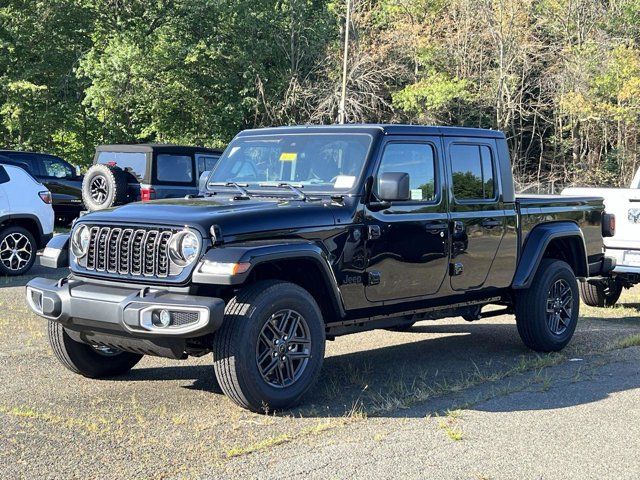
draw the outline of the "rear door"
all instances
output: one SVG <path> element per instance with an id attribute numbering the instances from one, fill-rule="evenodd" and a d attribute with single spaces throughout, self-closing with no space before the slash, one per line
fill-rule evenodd
<path id="1" fill-rule="evenodd" d="M 447 274 L 449 258 L 449 239 L 447 201 L 444 188 L 444 172 L 438 146 L 440 141 L 438 137 L 398 137 L 387 140 L 383 146 L 376 175 L 386 172 L 400 172 L 410 174 L 411 200 L 391 203 L 390 207 L 379 211 L 367 208 L 365 222 L 368 234 L 366 245 L 368 262 L 365 293 L 368 301 L 375 302 L 424 297 L 436 294 L 440 289 Z"/>
<path id="2" fill-rule="evenodd" d="M 450 272 L 452 289 L 463 291 L 482 287 L 485 283 L 506 229 L 506 217 L 500 192 L 497 146 L 493 138 L 473 138 L 449 137 L 444 140 L 448 163 L 451 225 L 452 239 Z"/>

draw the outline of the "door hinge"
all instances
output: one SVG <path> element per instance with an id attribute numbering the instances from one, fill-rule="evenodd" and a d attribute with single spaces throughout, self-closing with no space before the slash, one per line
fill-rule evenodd
<path id="1" fill-rule="evenodd" d="M 379 239 L 381 236 L 381 229 L 379 225 L 369 225 L 368 228 L 368 239 L 372 240 Z"/>
<path id="2" fill-rule="evenodd" d="M 450 264 L 450 275 L 453 276 L 457 276 L 463 274 L 464 270 L 464 267 L 462 263 L 452 263 L 454 264 Z"/>
<path id="3" fill-rule="evenodd" d="M 367 281 L 367 285 L 370 286 L 376 285 L 380 284 L 381 279 L 381 275 L 380 272 L 376 271 L 370 271 L 372 272 L 368 272 Z"/>

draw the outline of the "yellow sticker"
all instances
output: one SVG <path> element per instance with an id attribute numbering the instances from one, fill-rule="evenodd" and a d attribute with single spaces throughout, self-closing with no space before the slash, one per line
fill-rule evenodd
<path id="1" fill-rule="evenodd" d="M 297 157 L 297 153 L 292 153 L 283 152 L 280 156 L 280 161 L 285 162 L 283 161 L 293 162 L 291 161 L 296 161 Z"/>

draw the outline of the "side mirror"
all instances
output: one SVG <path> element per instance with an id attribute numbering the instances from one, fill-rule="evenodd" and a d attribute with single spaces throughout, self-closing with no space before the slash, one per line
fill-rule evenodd
<path id="1" fill-rule="evenodd" d="M 211 173 L 211 171 L 205 171 L 200 175 L 199 180 L 199 193 L 201 193 L 206 190 L 207 184 L 208 179 Z"/>
<path id="2" fill-rule="evenodd" d="M 409 174 L 398 172 L 387 172 L 382 174 L 378 177 L 377 188 L 377 195 L 381 201 L 385 202 L 402 201 L 406 201 L 411 199 L 410 186 L 410 179 Z"/>

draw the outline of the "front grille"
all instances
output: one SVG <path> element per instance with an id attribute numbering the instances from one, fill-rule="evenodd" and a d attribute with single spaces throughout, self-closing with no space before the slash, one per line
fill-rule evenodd
<path id="1" fill-rule="evenodd" d="M 171 239 L 176 232 L 169 229 L 126 228 L 103 226 L 91 226 L 90 231 L 90 241 L 85 263 L 85 268 L 90 271 L 101 272 L 131 276 L 165 278 L 171 275 L 171 266 L 168 249 Z"/>

